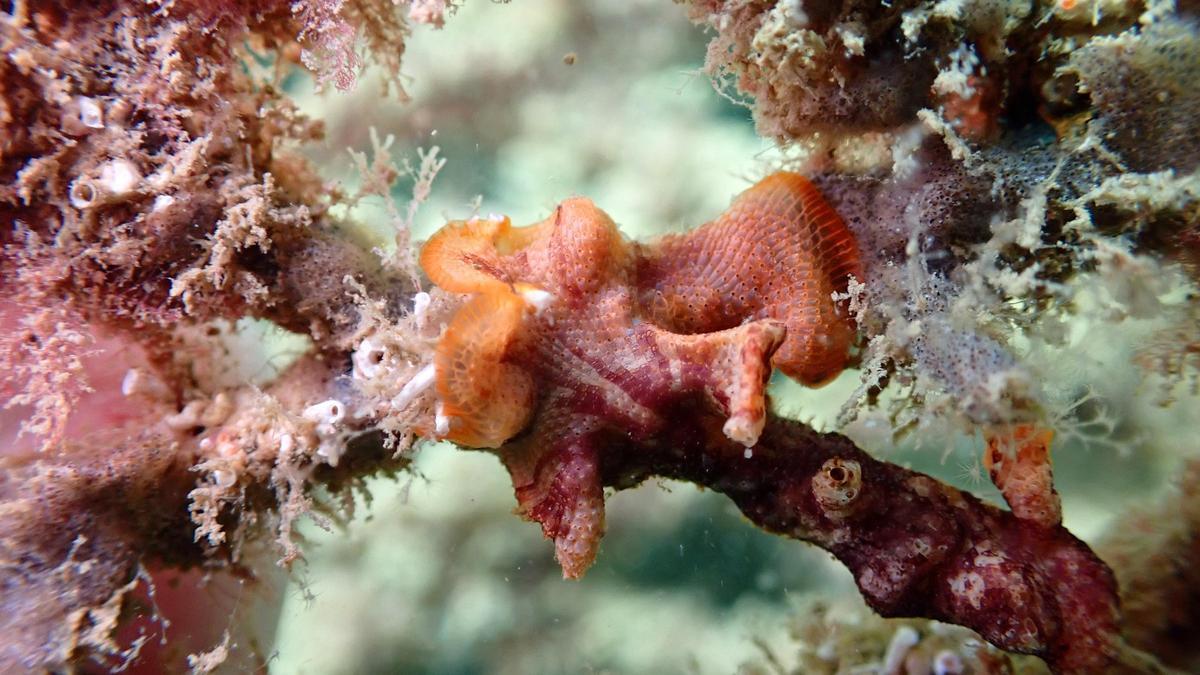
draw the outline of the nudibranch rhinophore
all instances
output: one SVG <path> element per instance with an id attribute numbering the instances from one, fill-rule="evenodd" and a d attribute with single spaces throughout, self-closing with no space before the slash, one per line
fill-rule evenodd
<path id="1" fill-rule="evenodd" d="M 843 222 L 808 180 L 795 173 L 775 173 L 742 193 L 722 216 L 689 233 L 640 244 L 625 240 L 610 217 L 587 198 L 567 198 L 543 222 L 519 228 L 503 217 L 452 222 L 435 234 L 421 251 L 420 264 L 433 283 L 446 290 L 472 295 L 451 321 L 437 347 L 435 362 L 439 414 L 437 435 L 468 447 L 496 449 L 512 475 L 521 513 L 538 522 L 554 543 L 566 577 L 579 577 L 593 561 L 603 529 L 602 456 L 606 436 L 652 440 L 688 405 L 714 412 L 724 434 L 748 449 L 757 442 L 766 418 L 765 386 L 773 367 L 806 384 L 821 385 L 845 368 L 857 329 L 843 299 L 851 277 L 864 277 L 855 240 Z"/>

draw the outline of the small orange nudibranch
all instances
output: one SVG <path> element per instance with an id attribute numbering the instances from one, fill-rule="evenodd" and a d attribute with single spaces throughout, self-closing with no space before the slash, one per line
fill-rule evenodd
<path id="1" fill-rule="evenodd" d="M 642 244 L 627 242 L 609 216 L 586 198 L 568 198 L 544 222 L 515 228 L 506 217 L 450 222 L 424 245 L 419 262 L 430 279 L 443 289 L 472 295 L 449 324 L 436 349 L 435 377 L 439 411 L 434 435 L 471 447 L 496 448 L 512 475 L 521 512 L 553 538 L 566 576 L 578 576 L 590 564 L 603 529 L 603 495 L 599 470 L 605 437 L 650 438 L 663 431 L 676 414 L 694 414 L 697 407 L 717 412 L 724 421 L 720 432 L 748 448 L 756 444 L 766 417 L 765 386 L 773 367 L 809 385 L 825 383 L 845 367 L 857 329 L 844 303 L 833 296 L 846 293 L 850 278 L 863 276 L 857 246 L 849 230 L 812 184 L 798 174 L 775 173 L 741 194 L 723 216 L 689 233 Z"/>
<path id="2" fill-rule="evenodd" d="M 987 437 L 987 448 L 984 455 L 984 464 L 993 482 L 1001 492 L 1014 515 L 1023 520 L 1033 522 L 1046 527 L 1053 527 L 1062 523 L 1061 499 L 1054 489 L 1050 453 L 1053 431 L 1030 424 L 1018 424 L 991 430 Z"/>

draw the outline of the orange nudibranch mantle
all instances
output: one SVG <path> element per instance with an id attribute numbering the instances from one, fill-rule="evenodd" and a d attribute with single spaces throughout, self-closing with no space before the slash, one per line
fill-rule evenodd
<path id="1" fill-rule="evenodd" d="M 437 348 L 435 363 L 441 437 L 472 447 L 498 447 L 528 425 L 539 396 L 538 373 L 554 366 L 532 362 L 558 354 L 590 354 L 595 344 L 641 323 L 651 324 L 660 336 L 725 333 L 751 322 L 762 322 L 783 337 L 767 348 L 770 365 L 806 385 L 823 385 L 845 367 L 857 330 L 844 302 L 833 296 L 846 293 L 850 278 L 864 279 L 856 241 L 840 217 L 805 177 L 784 171 L 769 176 L 738 196 L 722 216 L 692 231 L 644 243 L 626 241 L 608 215 L 586 198 L 568 198 L 544 222 L 515 228 L 507 217 L 450 222 L 429 240 L 420 254 L 420 265 L 433 283 L 447 291 L 474 294 L 450 323 Z M 758 431 L 745 432 L 751 442 Z"/>

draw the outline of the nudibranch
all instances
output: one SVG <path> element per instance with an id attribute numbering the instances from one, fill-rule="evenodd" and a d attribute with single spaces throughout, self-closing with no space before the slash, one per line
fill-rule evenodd
<path id="1" fill-rule="evenodd" d="M 857 329 L 842 300 L 851 278 L 864 276 L 856 244 L 848 228 L 807 179 L 795 173 L 774 173 L 740 195 L 723 215 L 693 231 L 644 244 L 626 241 L 611 218 L 587 198 L 567 198 L 542 223 L 516 228 L 504 217 L 452 222 L 435 234 L 421 251 L 420 264 L 432 282 L 445 290 L 471 295 L 446 328 L 435 357 L 438 416 L 436 435 L 467 447 L 497 449 L 513 478 L 521 514 L 539 522 L 554 543 L 566 577 L 578 577 L 593 561 L 603 529 L 603 495 L 599 469 L 605 436 L 651 439 L 672 422 L 671 413 L 681 402 L 699 399 L 721 419 L 724 434 L 748 449 L 757 442 L 766 418 L 765 386 L 773 367 L 806 384 L 822 385 L 845 367 Z"/>

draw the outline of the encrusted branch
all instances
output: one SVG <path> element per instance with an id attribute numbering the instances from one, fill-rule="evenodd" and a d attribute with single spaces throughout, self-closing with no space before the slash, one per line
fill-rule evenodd
<path id="1" fill-rule="evenodd" d="M 727 495 L 753 523 L 767 530 L 822 546 L 849 568 L 869 605 L 884 616 L 922 616 L 971 627 L 995 645 L 1015 652 L 1037 654 L 1061 672 L 1096 672 L 1112 665 L 1121 651 L 1115 581 L 1108 567 L 1083 543 L 1061 526 L 1041 528 L 923 474 L 874 459 L 838 434 L 819 434 L 804 425 L 770 416 L 762 436 L 749 458 L 713 424 L 705 424 L 695 410 L 680 410 L 676 419 L 697 421 L 673 426 L 652 444 L 623 442 L 614 437 L 601 455 L 603 483 L 624 489 L 655 475 L 689 481 Z"/>

